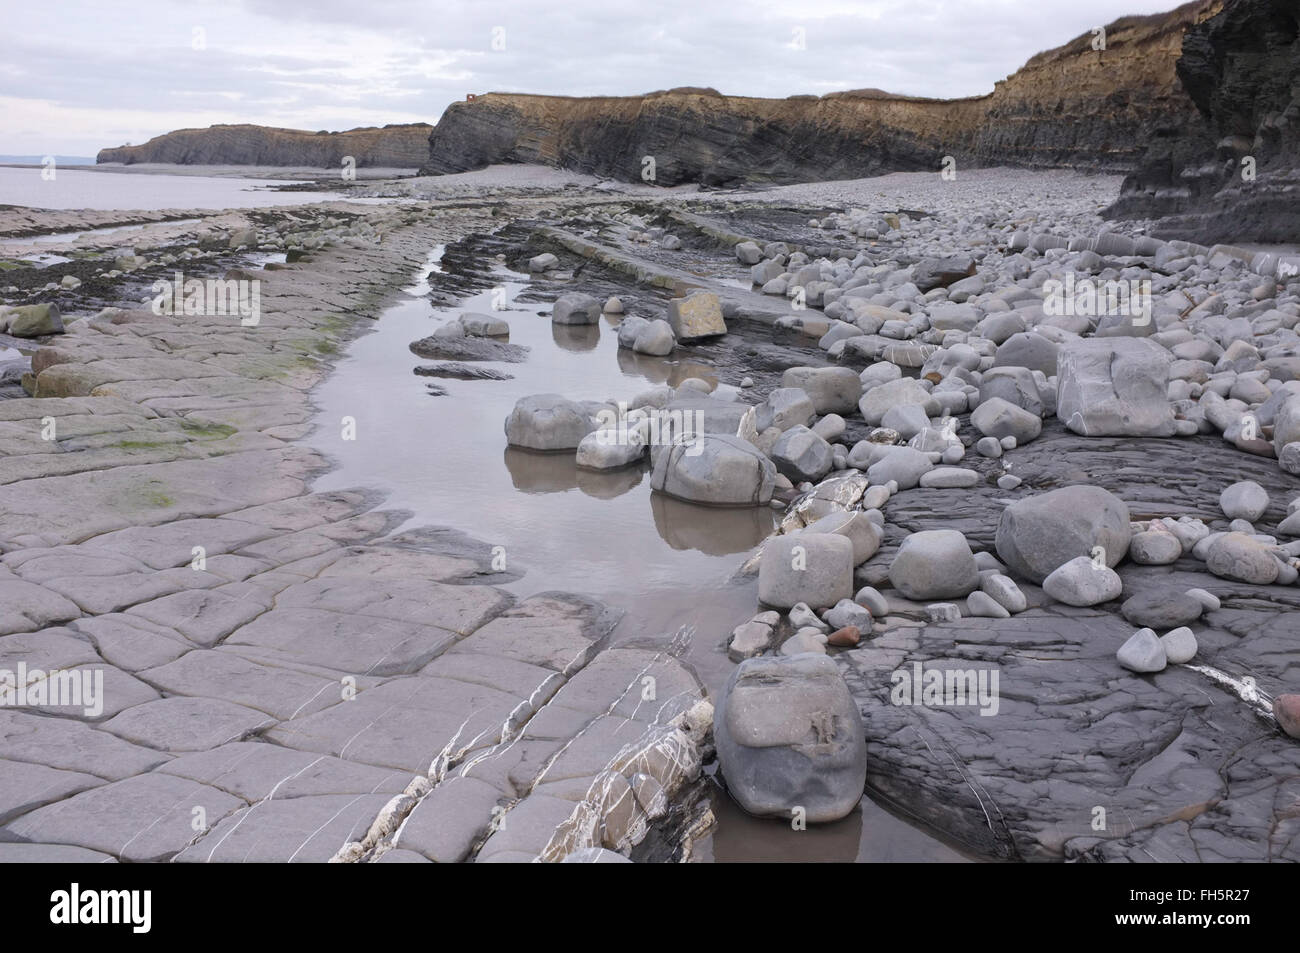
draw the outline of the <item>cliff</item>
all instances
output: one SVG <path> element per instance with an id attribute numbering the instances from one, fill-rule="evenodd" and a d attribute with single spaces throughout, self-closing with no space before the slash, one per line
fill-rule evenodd
<path id="1" fill-rule="evenodd" d="M 711 89 L 683 88 L 630 97 L 565 97 L 494 93 L 450 105 L 431 134 L 423 174 L 459 172 L 501 162 L 542 163 L 625 180 L 641 180 L 645 156 L 654 157 L 655 183 L 671 185 L 694 181 L 717 186 L 837 179 L 898 170 L 936 169 L 948 154 L 961 164 L 1070 167 L 1098 171 L 1131 171 L 1144 159 L 1150 130 L 1174 130 L 1200 124 L 1201 116 L 1179 81 L 1176 69 L 1184 30 L 1216 9 L 1221 0 L 1196 0 L 1164 15 L 1124 18 L 1106 26 L 1106 49 L 1094 50 L 1091 32 L 1033 58 L 987 95 L 955 100 L 922 99 L 866 90 L 774 100 L 723 95 Z"/>
<path id="2" fill-rule="evenodd" d="M 315 132 L 251 125 L 217 125 L 204 129 L 181 129 L 156 137 L 143 144 L 100 150 L 96 163 L 168 163 L 202 165 L 261 165 L 265 166 L 338 167 L 345 156 L 355 157 L 358 166 L 394 168 L 414 168 L 425 162 L 430 125 L 421 123 L 359 128 L 341 132 Z"/>
<path id="3" fill-rule="evenodd" d="M 1300 238 L 1300 0 L 1226 0 L 1218 12 L 1187 29 L 1176 71 L 1203 122 L 1154 146 L 1143 165 L 1124 182 L 1119 200 L 1109 212 L 1116 217 L 1161 217 L 1154 231 L 1158 236 L 1208 243 L 1230 241 L 1291 243 Z"/>

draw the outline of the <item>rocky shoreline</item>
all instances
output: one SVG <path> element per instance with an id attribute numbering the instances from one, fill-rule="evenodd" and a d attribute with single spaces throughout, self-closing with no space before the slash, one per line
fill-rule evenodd
<path id="1" fill-rule="evenodd" d="M 1 709 L 0 756 L 6 762 L 0 853 L 5 860 L 90 859 L 209 861 L 525 859 L 566 854 L 592 840 L 618 848 L 637 842 L 699 765 L 711 711 L 688 671 L 662 648 L 606 647 L 615 616 L 583 597 L 546 592 L 521 601 L 494 587 L 489 547 L 445 534 L 391 533 L 404 519 L 364 491 L 312 494 L 308 484 L 328 461 L 294 444 L 310 426 L 310 390 L 360 324 L 376 316 L 433 243 L 491 225 L 489 209 L 439 217 L 435 210 L 355 207 L 346 226 L 321 208 L 246 214 L 242 229 L 211 227 L 180 263 L 167 248 L 137 248 L 132 270 L 145 280 L 179 266 L 202 275 L 239 247 L 298 247 L 297 261 L 259 271 L 232 269 L 226 280 L 260 282 L 262 310 L 254 327 L 229 316 L 115 308 L 64 323 L 63 333 L 40 338 L 24 385 L 38 396 L 0 401 L 4 432 L 0 642 L 4 669 L 32 672 L 29 693 L 52 672 L 102 672 L 100 710 L 82 713 L 59 705 Z M 644 677 L 656 679 L 664 696 L 651 712 L 622 699 L 640 697 Z M 305 240 L 294 239 L 305 215 L 315 223 Z"/>
<path id="2" fill-rule="evenodd" d="M 796 186 L 751 196 L 489 186 L 444 201 L 205 213 L 202 224 L 155 224 L 130 255 L 88 257 L 78 285 L 25 278 L 4 325 L 60 318 L 64 333 L 8 339 L 32 354 L 24 395 L 0 401 L 0 667 L 104 673 L 100 712 L 0 707 L 0 859 L 459 861 L 685 859 L 712 821 L 700 791 L 714 782 L 772 825 L 827 823 L 869 796 L 978 857 L 1023 860 L 1296 860 L 1294 628 L 1300 549 L 1296 524 L 1300 291 L 1286 255 L 1158 241 L 1138 221 L 1107 232 L 1098 214 L 1118 180 L 999 170 Z M 594 402 L 541 394 L 523 398 L 493 439 L 598 472 L 645 471 L 657 497 L 777 513 L 779 528 L 735 575 L 754 608 L 715 631 L 624 640 L 617 612 L 578 592 L 511 595 L 489 544 L 457 533 L 411 529 L 370 490 L 311 492 L 330 460 L 302 444 L 311 429 L 349 426 L 314 420 L 310 394 L 348 343 L 389 305 L 437 243 L 450 263 L 429 292 L 452 316 L 411 347 L 440 376 L 494 388 L 528 353 L 507 340 L 512 320 L 546 321 L 558 337 L 616 335 L 629 390 Z M 257 321 L 134 304 L 179 268 L 198 277 L 260 283 Z M 527 274 L 539 314 L 457 312 L 456 302 L 493 286 L 497 261 Z M 970 674 L 981 705 L 924 698 L 925 672 Z M 651 438 L 650 425 L 673 413 L 696 426 L 689 439 Z M 134 221 L 57 213 L 48 231 Z M 29 234 L 38 213 L 0 226 Z"/>

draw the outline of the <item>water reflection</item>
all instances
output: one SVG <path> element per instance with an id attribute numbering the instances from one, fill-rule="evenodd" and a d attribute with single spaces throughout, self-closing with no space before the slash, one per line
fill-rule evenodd
<path id="1" fill-rule="evenodd" d="M 600 342 L 600 330 L 599 325 L 568 325 L 552 323 L 552 337 L 555 344 L 565 351 L 574 352 L 586 352 L 595 350 Z"/>
<path id="2" fill-rule="evenodd" d="M 515 488 L 526 493 L 559 493 L 577 489 L 589 497 L 604 500 L 614 499 L 625 494 L 639 485 L 644 478 L 646 470 L 644 463 L 608 471 L 597 471 L 578 468 L 572 451 L 547 453 L 512 447 L 506 447 L 503 458 Z"/>
<path id="3" fill-rule="evenodd" d="M 723 556 L 746 552 L 761 543 L 775 528 L 775 515 L 771 507 L 742 507 L 734 508 L 708 507 L 681 501 L 656 492 L 651 494 L 650 501 L 655 526 L 661 538 L 675 550 L 693 550 L 716 556 Z"/>
<path id="4" fill-rule="evenodd" d="M 715 789 L 711 806 L 718 821 L 710 839 L 712 860 L 717 863 L 851 863 L 858 859 L 863 827 L 863 814 L 860 808 L 841 820 L 824 824 L 810 824 L 803 830 L 794 830 L 789 820 L 776 818 L 758 818 L 748 814 L 731 800 L 728 795 Z"/>

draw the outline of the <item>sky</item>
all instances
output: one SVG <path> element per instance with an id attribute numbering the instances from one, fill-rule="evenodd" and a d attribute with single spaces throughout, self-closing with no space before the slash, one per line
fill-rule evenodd
<path id="1" fill-rule="evenodd" d="M 1035 53 L 1063 43 L 1121 16 L 1171 10 L 1177 0 L 792 0 L 234 0 L 183 2 L 168 0 L 45 0 L 36 4 L 5 0 L 0 48 L 0 155 L 94 155 L 100 148 L 140 142 L 173 129 L 242 122 L 314 130 L 437 120 L 447 105 L 472 92 L 502 91 L 576 95 L 629 95 L 678 86 L 710 86 L 728 94 L 778 97 L 871 87 L 908 95 L 952 97 L 984 94 Z"/>

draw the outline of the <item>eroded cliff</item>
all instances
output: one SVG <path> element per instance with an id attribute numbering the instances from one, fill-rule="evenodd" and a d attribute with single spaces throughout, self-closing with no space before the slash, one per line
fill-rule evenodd
<path id="1" fill-rule="evenodd" d="M 358 167 L 415 168 L 425 162 L 430 125 L 420 123 L 359 128 L 340 132 L 314 132 L 253 125 L 216 125 L 203 129 L 180 129 L 154 138 L 140 145 L 103 149 L 98 154 L 96 163 L 169 163 L 199 165 L 256 165 L 271 166 L 338 167 L 346 156 L 353 156 Z"/>
<path id="2" fill-rule="evenodd" d="M 459 172 L 501 162 L 543 163 L 625 180 L 642 180 L 652 158 L 655 183 L 666 185 L 697 181 L 710 185 L 825 180 L 900 170 L 938 169 L 946 155 L 959 164 L 1048 166 L 1110 171 L 1134 170 L 1145 154 L 1150 136 L 1198 125 L 1202 118 L 1175 72 L 1185 29 L 1215 11 L 1222 0 L 1196 0 L 1166 14 L 1124 18 L 1106 26 L 1104 49 L 1095 49 L 1092 32 L 1036 56 L 987 95 L 955 100 L 919 99 L 866 90 L 774 100 L 722 95 L 711 89 L 682 88 L 632 97 L 565 97 L 491 93 L 450 106 L 430 135 L 425 173 Z"/>
<path id="3" fill-rule="evenodd" d="M 1300 234 L 1300 0 L 1228 0 L 1216 14 L 1188 28 L 1176 72 L 1203 120 L 1200 124 L 1155 145 L 1143 165 L 1125 181 L 1120 199 L 1110 211 L 1117 217 L 1161 217 L 1156 234 L 1206 243 L 1225 241 L 1296 242 Z"/>

